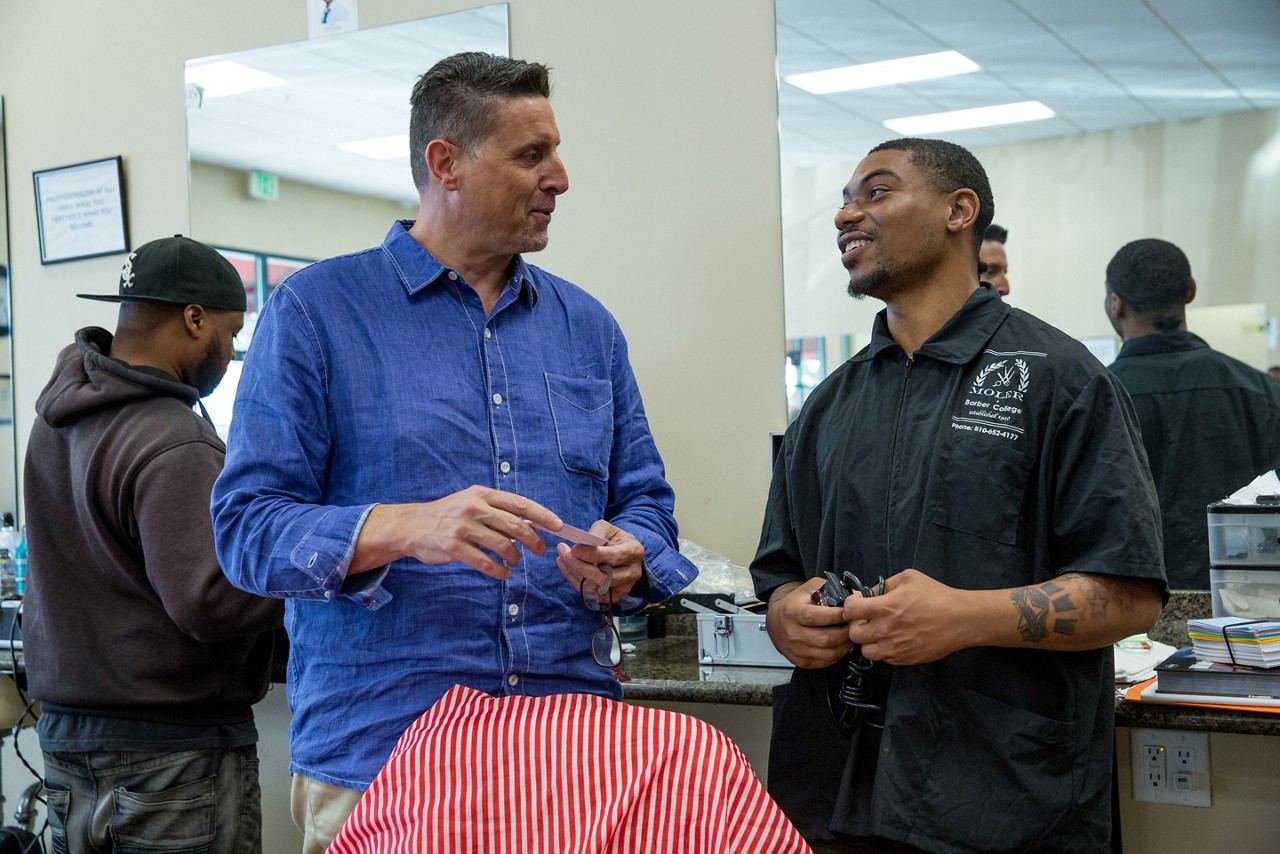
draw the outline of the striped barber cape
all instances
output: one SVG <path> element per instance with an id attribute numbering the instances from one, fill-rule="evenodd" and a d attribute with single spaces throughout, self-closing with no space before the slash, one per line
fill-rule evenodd
<path id="1" fill-rule="evenodd" d="M 630 705 L 594 695 L 570 694 L 541 697 L 497 697 L 456 685 L 404 732 L 387 763 L 328 850 L 330 854 L 505 854 L 509 852 L 559 854 L 740 852 L 786 854 L 811 850 L 755 777 L 742 751 L 725 735 L 705 722 L 679 713 Z"/>

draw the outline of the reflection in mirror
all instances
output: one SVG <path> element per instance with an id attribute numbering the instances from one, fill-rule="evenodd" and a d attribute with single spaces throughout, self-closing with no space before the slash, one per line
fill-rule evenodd
<path id="1" fill-rule="evenodd" d="M 17 471 L 12 382 L 12 346 L 11 341 L 9 256 L 8 252 L 7 189 L 4 109 L 3 98 L 0 98 L 0 514 L 13 514 L 14 520 L 18 519 L 16 476 Z"/>
<path id="2" fill-rule="evenodd" d="M 186 63 L 188 139 L 192 236 L 223 251 L 245 280 L 249 306 L 244 332 L 235 344 L 240 358 L 249 344 L 258 309 L 285 275 L 312 261 L 379 244 L 393 220 L 415 217 L 418 202 L 410 171 L 408 143 L 409 96 L 419 76 L 442 57 L 466 50 L 508 55 L 507 4 L 496 4 L 408 22 L 239 53 L 193 59 Z M 204 402 L 224 438 L 230 419 L 239 364 L 234 363 L 220 387 Z"/>
<path id="3" fill-rule="evenodd" d="M 1276 181 L 1275 126 L 1280 99 L 1280 55 L 1273 44 L 1280 13 L 1274 4 L 1229 4 L 1208 18 L 1196 4 L 1146 3 L 1122 21 L 1099 29 L 1095 22 L 1107 16 L 1107 0 L 1038 5 L 1034 16 L 1019 3 L 990 2 L 977 17 L 967 5 L 870 0 L 776 0 L 777 56 L 784 243 L 785 339 L 825 337 L 827 369 L 839 366 L 839 341 L 854 334 L 854 353 L 866 343 L 877 300 L 849 300 L 835 248 L 832 220 L 842 186 L 869 148 L 898 135 L 938 136 L 971 148 L 985 164 L 996 193 L 996 221 L 1011 230 L 1007 249 L 1014 288 L 1008 300 L 1082 339 L 1113 335 L 1098 305 L 1104 263 L 1124 241 L 1160 231 L 1192 255 L 1236 265 L 1236 270 L 1215 270 L 1218 291 L 1201 295 L 1200 304 L 1260 303 L 1273 288 L 1253 268 L 1266 266 L 1275 214 L 1265 181 Z M 840 90 L 840 85 L 816 86 L 801 74 L 931 54 L 953 50 L 975 63 L 977 70 L 945 77 Z M 1051 107 L 1052 118 L 966 129 L 898 132 L 895 120 L 1031 100 Z M 1186 174 L 1215 176 L 1199 196 L 1192 196 Z M 1176 227 L 1197 209 L 1213 215 L 1197 229 Z M 1212 344 L 1252 363 L 1261 358 L 1238 354 L 1232 340 Z M 1080 299 L 1081 270 L 1091 275 L 1093 290 Z"/>
<path id="4" fill-rule="evenodd" d="M 1280 360 L 1275 338 L 1264 344 L 1267 317 L 1278 313 L 1274 282 L 1267 278 L 1280 260 L 1275 238 L 1280 222 L 1280 54 L 1274 49 L 1280 10 L 1273 4 L 1218 4 L 1209 16 L 1200 5 L 1158 1 L 1135 5 L 1132 14 L 1099 28 L 1095 22 L 1113 17 L 1107 0 L 1037 4 L 1034 15 L 1018 2 L 992 2 L 976 16 L 969 4 L 874 0 L 775 0 L 781 168 L 785 325 L 779 356 L 788 355 L 787 396 L 792 405 L 805 394 L 800 368 L 823 365 L 828 373 L 867 345 L 874 316 L 884 303 L 847 297 L 848 275 L 839 262 L 833 221 L 842 190 L 860 159 L 876 144 L 900 136 L 938 136 L 968 147 L 983 161 L 995 192 L 995 221 L 1009 230 L 1010 302 L 1085 342 L 1096 353 L 1114 355 L 1116 338 L 1102 309 L 1105 264 L 1123 243 L 1144 236 L 1175 241 L 1188 253 L 1200 288 L 1187 322 L 1214 347 L 1261 369 Z M 818 87 L 797 74 L 947 51 L 958 51 L 978 67 L 965 74 L 862 88 Z M 1011 124 L 929 132 L 889 127 L 893 120 L 1033 100 L 1049 106 L 1053 117 Z M 1200 313 L 1233 307 L 1231 333 L 1223 334 Z M 1213 176 L 1207 181 L 1187 181 L 1189 175 Z"/>

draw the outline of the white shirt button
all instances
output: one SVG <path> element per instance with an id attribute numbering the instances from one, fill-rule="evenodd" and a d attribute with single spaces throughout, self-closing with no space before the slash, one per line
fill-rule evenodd
<path id="1" fill-rule="evenodd" d="M 517 674 L 512 674 L 507 677 L 507 682 L 509 686 L 514 687 L 518 684 L 519 678 Z"/>
<path id="2" fill-rule="evenodd" d="M 508 612 L 510 616 L 514 617 L 518 615 L 519 611 L 519 606 L 515 604 L 510 604 L 508 607 Z"/>
<path id="3" fill-rule="evenodd" d="M 495 406 L 501 405 L 502 401 L 502 397 L 500 393 L 496 393 L 492 395 L 492 400 Z"/>
<path id="4" fill-rule="evenodd" d="M 508 474 L 511 469 L 511 465 L 508 461 L 503 461 L 499 467 L 501 474 Z"/>
<path id="5" fill-rule="evenodd" d="M 326 590 L 324 594 L 324 598 L 327 600 L 331 600 L 333 595 L 331 591 Z"/>
<path id="6" fill-rule="evenodd" d="M 451 271 L 447 275 L 451 281 L 456 281 L 458 278 L 457 272 Z"/>
<path id="7" fill-rule="evenodd" d="M 484 335 L 485 339 L 490 339 L 492 336 L 492 330 L 486 327 L 484 330 Z"/>

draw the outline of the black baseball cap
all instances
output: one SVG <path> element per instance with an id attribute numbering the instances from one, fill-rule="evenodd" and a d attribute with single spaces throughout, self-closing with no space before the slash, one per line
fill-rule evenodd
<path id="1" fill-rule="evenodd" d="M 131 252 L 121 270 L 118 295 L 77 294 L 82 298 L 112 302 L 131 300 L 145 300 L 181 304 L 197 304 L 209 309 L 245 312 L 247 308 L 246 291 L 240 275 L 228 260 L 211 247 L 182 235 L 147 242 Z"/>

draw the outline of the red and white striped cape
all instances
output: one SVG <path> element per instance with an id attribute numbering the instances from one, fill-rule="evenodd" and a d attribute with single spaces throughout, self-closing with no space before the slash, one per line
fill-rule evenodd
<path id="1" fill-rule="evenodd" d="M 579 694 L 499 698 L 456 685 L 405 731 L 388 761 L 329 849 L 330 854 L 508 854 L 589 854 L 621 852 L 686 854 L 739 852 L 786 854 L 811 850 L 757 780 L 741 750 L 721 731 L 691 716 Z"/>

